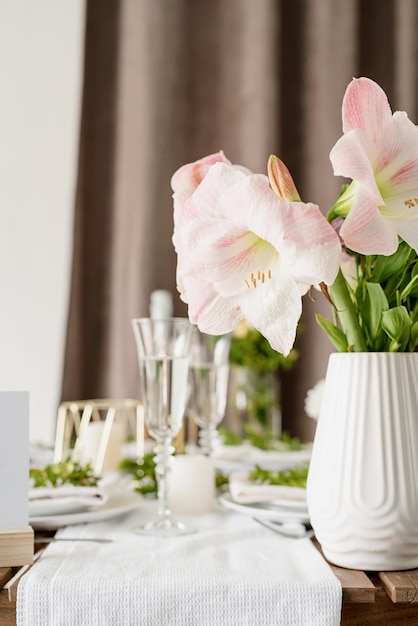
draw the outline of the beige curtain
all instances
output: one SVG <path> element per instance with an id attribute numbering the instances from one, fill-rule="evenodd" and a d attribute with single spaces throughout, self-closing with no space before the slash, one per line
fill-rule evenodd
<path id="1" fill-rule="evenodd" d="M 72 287 L 62 399 L 67 400 L 96 397 L 137 396 L 137 365 L 130 318 L 148 315 L 150 293 L 158 287 L 172 290 L 176 315 L 188 313 L 175 292 L 175 254 L 171 243 L 172 225 L 171 175 L 179 166 L 222 148 L 232 161 L 257 171 L 265 172 L 268 155 L 273 152 L 284 160 L 292 172 L 303 199 L 317 202 L 325 213 L 335 198 L 342 181 L 334 178 L 327 155 L 341 133 L 341 103 L 344 91 L 353 76 L 365 75 L 377 81 L 386 90 L 394 109 L 404 109 L 418 122 L 417 63 L 418 2 L 412 0 L 87 0 L 84 90 L 75 222 Z M 324 374 L 331 345 L 314 323 L 314 312 L 330 312 L 319 294 L 314 303 L 306 299 L 298 345 L 300 358 L 296 369 L 283 377 L 283 419 L 285 428 L 295 434 L 310 439 L 315 425 L 304 414 L 303 402 L 307 390 Z"/>

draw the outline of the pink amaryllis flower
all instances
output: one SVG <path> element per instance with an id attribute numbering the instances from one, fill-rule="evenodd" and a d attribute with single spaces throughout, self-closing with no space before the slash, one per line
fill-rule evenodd
<path id="1" fill-rule="evenodd" d="M 354 180 L 332 209 L 333 214 L 346 217 L 339 233 L 348 248 L 361 254 L 373 254 L 392 255 L 398 248 L 398 235 L 418 252 L 418 130 L 404 112 L 392 112 L 385 92 L 373 81 L 366 77 L 352 80 L 347 89 L 343 101 L 343 134 L 329 154 L 335 174 L 350 178 Z"/>
<path id="2" fill-rule="evenodd" d="M 223 151 L 218 152 L 210 155 L 191 163 L 186 164 L 179 168 L 174 174 L 171 181 L 171 185 L 175 192 L 173 195 L 174 203 L 174 220 L 176 220 L 178 213 L 181 213 L 185 202 L 192 194 L 201 182 L 208 171 L 210 166 L 217 162 L 223 162 L 231 165 L 230 161 L 226 158 Z"/>
<path id="3" fill-rule="evenodd" d="M 267 176 L 255 174 L 224 161 L 216 163 L 210 167 L 200 183 L 177 211 L 173 240 L 178 254 L 177 272 L 181 297 L 189 305 L 189 317 L 204 333 L 220 334 L 232 331 L 242 319 L 246 319 L 268 339 L 273 348 L 287 356 L 293 345 L 302 308 L 301 296 L 306 293 L 312 284 L 323 282 L 330 285 L 336 277 L 341 257 L 341 248 L 338 237 L 316 205 L 294 202 L 278 197 L 271 188 Z M 172 180 L 174 196 L 186 198 L 176 173 Z"/>
<path id="4" fill-rule="evenodd" d="M 201 182 L 213 164 L 220 162 L 230 165 L 232 164 L 226 157 L 223 151 L 221 150 L 216 153 L 211 154 L 193 162 L 181 166 L 173 175 L 171 181 L 171 186 L 173 190 L 174 221 L 173 244 L 176 250 L 178 247 L 176 242 L 178 229 L 176 227 L 179 219 L 183 212 L 184 206 L 187 201 Z M 178 287 L 180 294 L 184 293 L 183 277 L 179 271 L 179 266 L 178 264 L 176 278 Z M 234 165 L 233 167 L 251 174 L 251 172 L 240 166 Z"/>

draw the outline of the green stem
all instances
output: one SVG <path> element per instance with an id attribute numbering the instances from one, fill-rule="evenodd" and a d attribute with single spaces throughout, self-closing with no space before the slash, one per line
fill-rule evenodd
<path id="1" fill-rule="evenodd" d="M 331 299 L 336 309 L 336 312 L 342 329 L 346 336 L 349 348 L 349 351 L 360 352 L 367 352 L 367 346 L 358 319 L 356 310 L 352 300 L 345 280 L 340 270 L 332 286 L 328 287 Z"/>

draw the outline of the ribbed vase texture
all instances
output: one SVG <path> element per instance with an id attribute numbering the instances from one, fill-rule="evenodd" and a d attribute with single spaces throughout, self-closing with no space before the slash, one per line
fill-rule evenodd
<path id="1" fill-rule="evenodd" d="M 349 568 L 371 570 L 404 570 L 418 567 L 418 353 L 337 353 L 330 355 L 324 393 L 314 441 L 307 486 L 308 505 L 312 524 L 325 556 L 332 563 Z"/>

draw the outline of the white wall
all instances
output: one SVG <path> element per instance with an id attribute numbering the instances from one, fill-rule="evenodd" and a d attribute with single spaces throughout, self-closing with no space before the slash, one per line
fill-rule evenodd
<path id="1" fill-rule="evenodd" d="M 54 438 L 55 422 L 61 384 L 71 262 L 73 215 L 81 97 L 85 6 L 83 0 L 0 0 L 0 390 L 26 389 L 31 393 L 30 437 L 32 442 L 51 444 Z"/>

